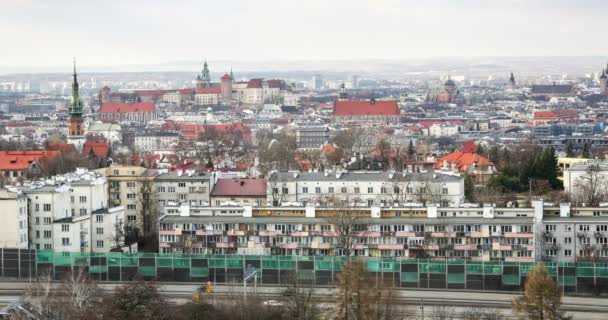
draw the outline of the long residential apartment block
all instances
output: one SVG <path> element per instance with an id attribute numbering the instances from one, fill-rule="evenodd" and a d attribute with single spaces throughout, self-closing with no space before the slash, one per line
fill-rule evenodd
<path id="1" fill-rule="evenodd" d="M 326 256 L 350 254 L 359 256 L 407 257 L 416 258 L 461 259 L 484 261 L 496 260 L 516 262 L 547 261 L 587 261 L 608 260 L 608 208 L 576 208 L 566 204 L 556 205 L 539 200 L 532 202 L 532 208 L 498 208 L 490 205 L 471 207 L 440 207 L 436 205 L 389 207 L 317 207 L 313 206 L 253 207 L 249 206 L 225 207 L 192 206 L 185 204 L 174 203 L 167 206 L 159 222 L 160 253 L 235 254 L 304 255 Z"/>

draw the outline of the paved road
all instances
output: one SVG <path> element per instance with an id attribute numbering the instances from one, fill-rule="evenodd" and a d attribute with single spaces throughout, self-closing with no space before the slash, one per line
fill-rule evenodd
<path id="1" fill-rule="evenodd" d="M 399 305 L 409 305 L 417 310 L 422 305 L 430 309 L 434 306 L 446 305 L 454 306 L 455 310 L 463 310 L 473 307 L 499 309 L 508 315 L 511 306 L 511 302 L 518 294 L 461 291 L 409 290 L 395 290 Z M 563 309 L 576 319 L 595 320 L 608 319 L 608 298 L 584 297 L 568 297 L 563 297 Z M 174 302 L 185 302 L 190 300 L 194 292 L 198 289 L 199 285 L 170 283 L 172 284 L 160 284 L 161 293 Z M 0 282 L 0 304 L 5 304 L 17 301 L 30 284 L 26 282 Z M 267 300 L 275 300 L 279 301 L 283 299 L 284 287 L 266 286 L 258 286 L 255 293 L 253 288 L 250 284 L 247 289 L 249 296 L 255 295 Z M 243 286 L 233 286 L 219 285 L 214 287 L 214 297 L 221 299 L 240 298 L 243 294 Z M 328 288 L 319 288 L 314 290 L 314 297 L 319 303 L 330 304 L 334 296 L 334 289 Z M 120 283 L 99 283 L 102 290 L 110 292 Z"/>

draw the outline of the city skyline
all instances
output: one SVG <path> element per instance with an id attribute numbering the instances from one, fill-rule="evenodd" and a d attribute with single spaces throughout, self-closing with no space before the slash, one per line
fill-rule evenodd
<path id="1" fill-rule="evenodd" d="M 92 66 L 157 64 L 204 59 L 261 62 L 271 60 L 285 61 L 364 60 L 369 59 L 392 60 L 451 57 L 584 56 L 602 56 L 608 49 L 608 43 L 600 41 L 605 29 L 602 14 L 608 6 L 605 2 L 590 0 L 583 5 L 562 1 L 505 1 L 488 3 L 476 0 L 469 0 L 457 3 L 439 0 L 423 2 L 387 0 L 349 1 L 338 0 L 328 3 L 318 0 L 301 2 L 268 0 L 252 2 L 232 0 L 219 4 L 211 2 L 181 1 L 177 3 L 124 1 L 100 5 L 63 0 L 50 3 L 34 0 L 4 2 L 0 22 L 0 34 L 7 44 L 0 67 L 45 67 L 62 65 L 76 56 L 83 67 Z"/>

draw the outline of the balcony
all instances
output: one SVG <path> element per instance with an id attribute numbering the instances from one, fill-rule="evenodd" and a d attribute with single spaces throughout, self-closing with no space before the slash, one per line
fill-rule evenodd
<path id="1" fill-rule="evenodd" d="M 404 249 L 404 245 L 402 244 L 379 244 L 378 247 L 378 249 L 383 250 L 402 250 Z"/>
<path id="2" fill-rule="evenodd" d="M 223 235 L 223 231 L 219 230 L 213 230 L 209 231 L 203 230 L 196 230 L 195 234 L 197 235 L 204 236 L 222 235 Z"/>
<path id="3" fill-rule="evenodd" d="M 452 244 L 440 244 L 439 246 L 441 250 L 452 250 L 454 249 L 454 245 Z"/>
<path id="4" fill-rule="evenodd" d="M 287 249 L 295 249 L 299 248 L 299 243 L 295 242 L 291 242 L 293 243 L 280 243 L 279 246 L 280 248 Z"/>
<path id="5" fill-rule="evenodd" d="M 359 232 L 354 234 L 354 236 L 359 237 L 368 237 L 372 238 L 381 237 L 381 232 L 372 232 L 374 231 L 367 232 L 363 231 L 365 232 Z"/>
<path id="6" fill-rule="evenodd" d="M 603 232 L 597 231 L 594 233 L 594 237 L 597 238 L 599 238 L 603 237 Z"/>
<path id="7" fill-rule="evenodd" d="M 258 233 L 259 236 L 275 236 L 280 235 L 280 231 L 268 230 L 259 230 Z"/>
<path id="8" fill-rule="evenodd" d="M 121 200 L 119 199 L 112 199 L 111 202 L 111 204 L 115 206 L 119 206 L 121 204 Z"/>
<path id="9" fill-rule="evenodd" d="M 505 233 L 505 235 L 506 238 L 534 238 L 534 234 L 532 233 L 520 233 L 509 232 Z"/>
<path id="10" fill-rule="evenodd" d="M 216 248 L 234 248 L 236 247 L 236 243 L 232 242 L 216 242 L 215 245 Z"/>
<path id="11" fill-rule="evenodd" d="M 433 232 L 432 234 L 431 232 L 431 237 L 436 238 L 452 238 L 456 236 L 456 233 L 454 232 Z"/>
<path id="12" fill-rule="evenodd" d="M 492 250 L 503 251 L 508 251 L 512 250 L 512 246 L 508 244 L 493 243 L 492 246 Z"/>
<path id="13" fill-rule="evenodd" d="M 250 248 L 264 248 L 266 247 L 266 243 L 259 243 L 253 242 L 249 242 L 247 247 Z"/>
<path id="14" fill-rule="evenodd" d="M 309 232 L 305 231 L 293 231 L 291 234 L 291 236 L 300 237 L 307 237 L 309 236 Z"/>
<path id="15" fill-rule="evenodd" d="M 482 231 L 484 232 L 471 232 L 471 237 L 474 238 L 485 238 L 489 237 L 489 232 L 488 232 Z"/>
<path id="16" fill-rule="evenodd" d="M 120 188 L 110 188 L 110 193 L 120 193 Z"/>
<path id="17" fill-rule="evenodd" d="M 245 231 L 235 230 L 230 230 L 226 232 L 227 237 L 228 236 L 243 236 L 245 235 Z"/>
<path id="18" fill-rule="evenodd" d="M 314 249 L 331 249 L 332 247 L 333 246 L 329 243 L 320 243 L 317 241 L 313 241 L 311 244 L 311 248 Z"/>
<path id="19" fill-rule="evenodd" d="M 395 236 L 398 237 L 416 237 L 416 233 L 415 232 L 411 232 L 399 231 L 400 232 L 396 232 Z"/>
<path id="20" fill-rule="evenodd" d="M 508 262 L 534 262 L 534 258 L 530 257 L 505 257 L 505 261 Z"/>
<path id="21" fill-rule="evenodd" d="M 176 235 L 175 230 L 159 230 L 159 235 Z"/>
<path id="22" fill-rule="evenodd" d="M 455 250 L 478 250 L 478 245 L 476 244 L 455 244 L 454 247 Z"/>

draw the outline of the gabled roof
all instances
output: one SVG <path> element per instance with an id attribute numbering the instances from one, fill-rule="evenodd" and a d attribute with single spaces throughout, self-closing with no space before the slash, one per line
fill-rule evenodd
<path id="1" fill-rule="evenodd" d="M 91 153 L 91 149 L 93 153 L 97 158 L 105 158 L 108 154 L 109 146 L 107 143 L 103 142 L 85 142 L 84 146 L 83 147 L 83 155 L 87 156 Z"/>
<path id="2" fill-rule="evenodd" d="M 242 196 L 265 197 L 267 192 L 266 183 L 266 179 L 262 178 L 247 178 L 243 179 L 219 179 L 214 186 L 210 196 Z"/>
<path id="3" fill-rule="evenodd" d="M 250 79 L 247 84 L 247 88 L 262 88 L 262 86 L 263 80 L 260 78 L 256 79 Z"/>
<path id="4" fill-rule="evenodd" d="M 146 112 L 155 112 L 155 108 L 154 103 L 150 102 L 141 102 L 139 103 L 105 103 L 101 105 L 99 112 L 102 113 L 125 113 Z"/>
<path id="5" fill-rule="evenodd" d="M 56 157 L 59 153 L 59 151 L 43 150 L 38 150 L 34 151 L 0 151 L 0 171 L 18 171 L 27 170 L 31 166 L 33 162 L 37 162 L 45 158 L 52 158 Z"/>
<path id="6" fill-rule="evenodd" d="M 269 88 L 278 88 L 283 89 L 285 86 L 285 84 L 283 80 L 277 79 L 270 79 L 266 81 Z"/>
<path id="7" fill-rule="evenodd" d="M 380 100 L 373 103 L 369 100 L 339 100 L 334 103 L 334 116 L 352 116 L 375 115 L 392 115 L 397 116 L 401 114 L 396 100 Z"/>
<path id="8" fill-rule="evenodd" d="M 492 162 L 487 158 L 476 153 L 477 148 L 473 141 L 467 141 L 461 150 L 449 154 L 437 160 L 435 165 L 435 169 L 439 169 L 443 167 L 446 162 L 449 168 L 453 167 L 457 168 L 459 172 L 466 172 L 474 165 L 477 167 L 485 167 L 494 166 L 493 162 Z"/>

